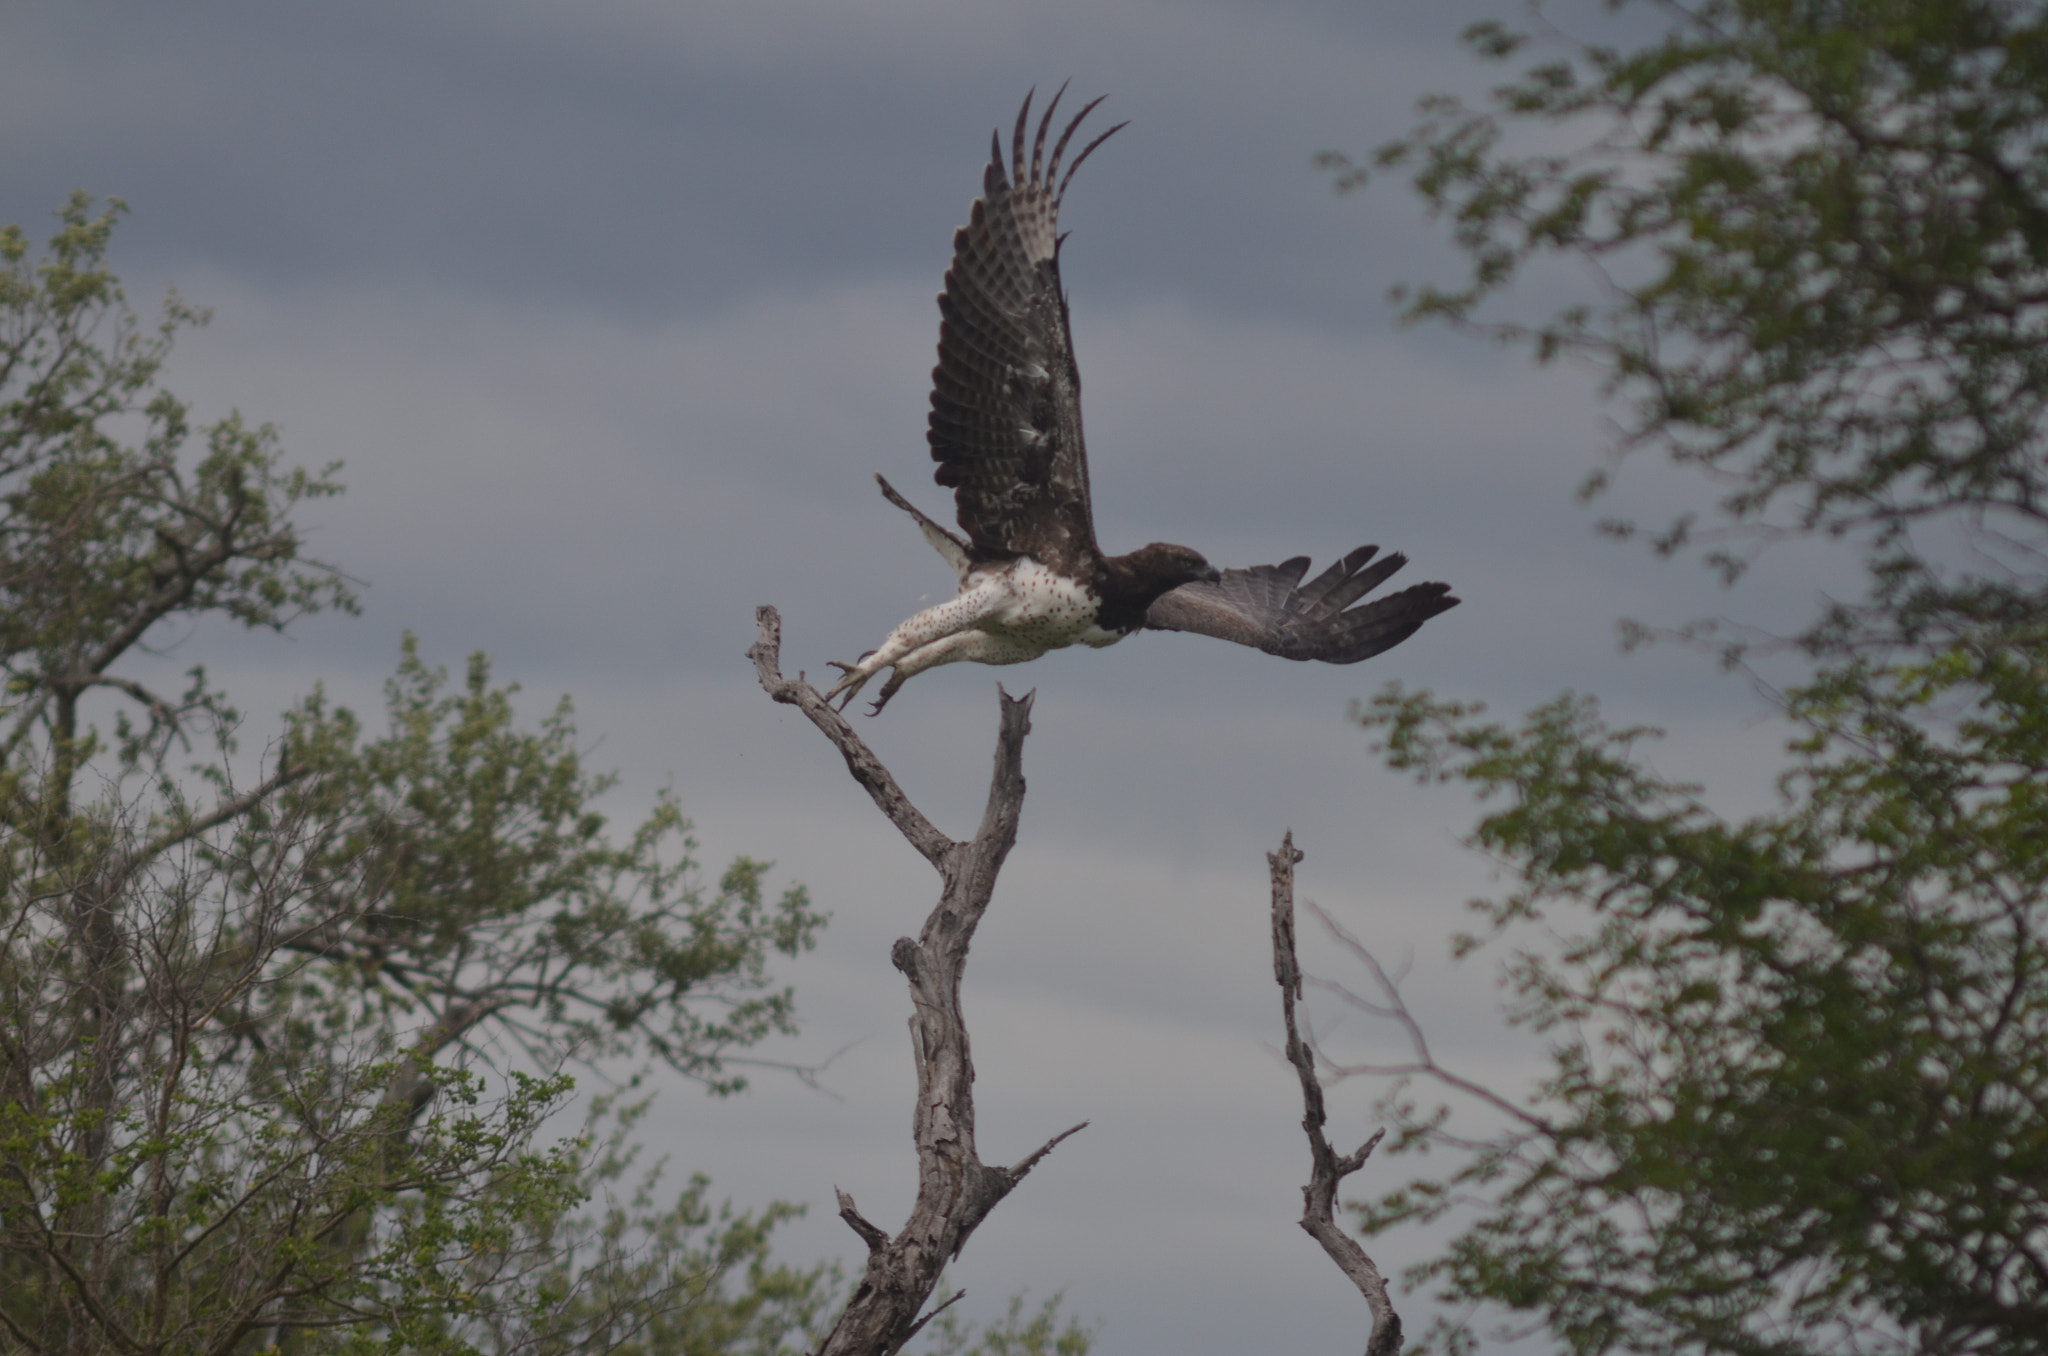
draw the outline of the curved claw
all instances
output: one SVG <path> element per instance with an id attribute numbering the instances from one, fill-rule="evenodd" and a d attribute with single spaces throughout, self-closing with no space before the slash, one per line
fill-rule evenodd
<path id="1" fill-rule="evenodd" d="M 877 716 L 906 681 L 905 676 L 893 670 L 891 676 L 880 692 L 868 713 L 870 717 Z"/>
<path id="2" fill-rule="evenodd" d="M 870 649 L 852 664 L 839 661 L 826 661 L 829 666 L 840 671 L 844 677 L 823 696 L 828 703 L 839 697 L 838 709 L 843 712 L 876 670 L 864 670 L 863 666 L 878 653 Z M 878 711 L 901 681 L 892 677 L 891 682 L 874 710 Z"/>
<path id="3" fill-rule="evenodd" d="M 840 681 L 824 694 L 824 700 L 829 704 L 838 699 L 837 709 L 843 711 L 853 698 L 865 684 L 869 675 L 862 673 L 856 664 L 849 664 L 838 661 L 826 661 L 829 665 L 841 671 L 843 676 Z"/>

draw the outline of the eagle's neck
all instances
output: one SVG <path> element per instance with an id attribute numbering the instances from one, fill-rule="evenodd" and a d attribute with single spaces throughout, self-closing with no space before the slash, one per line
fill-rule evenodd
<path id="1" fill-rule="evenodd" d="M 1101 558 L 1095 589 L 1102 600 L 1096 623 L 1104 629 L 1124 634 L 1143 627 L 1147 610 L 1161 595 L 1194 580 L 1214 577 L 1215 572 L 1197 552 L 1185 547 L 1163 543 L 1153 543 L 1129 554 Z"/>

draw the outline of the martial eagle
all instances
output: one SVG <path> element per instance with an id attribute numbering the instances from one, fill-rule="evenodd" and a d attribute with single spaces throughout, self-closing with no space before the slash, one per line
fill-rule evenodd
<path id="1" fill-rule="evenodd" d="M 1354 604 L 1405 564 L 1405 557 L 1360 546 L 1304 585 L 1308 558 L 1219 572 L 1191 548 L 1157 542 L 1123 556 L 1105 556 L 1096 543 L 1080 414 L 1079 382 L 1059 272 L 1058 209 L 1075 170 L 1121 123 L 1091 140 L 1059 179 L 1061 157 L 1098 97 L 1069 122 L 1046 158 L 1046 139 L 1060 95 L 1056 93 L 1040 118 L 1027 170 L 1024 155 L 1031 95 L 1018 115 L 1007 169 L 998 132 L 968 224 L 958 230 L 939 305 L 942 316 L 928 433 L 937 484 L 953 488 L 961 537 L 918 510 L 878 475 L 884 497 L 910 515 L 958 576 L 958 596 L 909 618 L 856 664 L 833 663 L 845 675 L 829 694 L 845 705 L 883 668 L 893 669 L 872 709 L 877 714 L 910 676 L 959 660 L 1011 665 L 1075 643 L 1104 647 L 1139 629 L 1179 630 L 1226 639 L 1290 659 L 1353 663 L 1401 643 L 1431 617 L 1459 603 L 1446 583 L 1423 583 L 1369 603 Z"/>

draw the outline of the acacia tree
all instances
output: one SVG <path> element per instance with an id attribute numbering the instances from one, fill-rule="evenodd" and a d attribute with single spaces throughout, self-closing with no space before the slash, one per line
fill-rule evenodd
<path id="1" fill-rule="evenodd" d="M 1454 1241 L 1418 1272 L 1458 1314 L 1490 1306 L 1572 1352 L 2025 1353 L 2048 1345 L 2048 748 L 2048 505 L 2042 501 L 2048 434 L 2048 14 L 2040 4 L 1959 0 L 1706 0 L 1629 6 L 1619 22 L 1580 15 L 1610 40 L 1574 41 L 1537 5 L 1531 33 L 1482 24 L 1467 36 L 1484 59 L 1528 63 L 1480 108 L 1438 97 L 1376 163 L 1406 170 L 1472 260 L 1463 282 L 1404 293 L 1410 317 L 1446 319 L 1598 365 L 1623 413 L 1622 451 L 1660 451 L 1723 487 L 1715 506 L 1651 534 L 1666 553 L 1706 541 L 1709 561 L 1734 580 L 1757 545 L 1791 533 L 1839 541 L 1867 566 L 1868 593 L 1829 608 L 1800 634 L 1809 676 L 1782 696 L 1789 759 L 1776 810 L 1732 819 L 1641 760 L 1645 730 L 1608 728 L 1588 699 L 1563 697 L 1514 726 L 1484 721 L 1477 706 L 1392 689 L 1360 713 L 1395 769 L 1462 783 L 1493 803 L 1471 840 L 1508 868 L 1512 883 L 1458 947 L 1508 944 L 1509 1018 L 1544 1034 L 1553 1061 L 1528 1098 L 1477 1090 L 1436 1061 L 1390 982 L 1353 1000 L 1407 1025 L 1412 1057 L 1353 1068 L 1399 1077 L 1386 1098 L 1395 1151 L 1454 1147 L 1456 1166 L 1359 1208 L 1369 1233 L 1428 1218 L 1456 1221 Z M 1590 267 L 1596 292 L 1548 317 L 1500 319 L 1502 294 L 1532 263 L 1556 257 Z M 1506 1129 L 1462 1141 L 1415 1080 L 1477 1094 Z M 1431 1343 L 1469 1350 L 1477 1333 L 1469 1317 L 1440 1324 Z M 1358 163 L 1330 156 L 1344 186 L 1363 181 Z"/>
<path id="2" fill-rule="evenodd" d="M 154 328 L 132 314 L 104 257 L 119 210 L 75 195 L 39 262 L 18 227 L 0 231 L 0 993 L 0 1329 L 9 1348 L 51 1353 L 299 1350 L 770 1351 L 806 1329 L 830 1275 L 774 1266 L 765 1233 L 779 1216 L 713 1215 L 699 1183 L 664 1201 L 635 1171 L 621 1141 L 538 1139 L 575 1062 L 656 1060 L 723 1093 L 741 1086 L 734 1057 L 768 1032 L 792 1030 L 790 994 L 769 984 L 766 955 L 807 948 L 821 922 L 799 888 L 770 899 L 761 864 L 741 858 L 713 889 L 698 883 L 685 821 L 668 797 L 621 843 L 593 805 L 611 783 L 582 769 L 567 705 L 528 731 L 479 656 L 458 691 L 409 644 L 388 693 L 390 733 L 374 739 L 316 692 L 257 755 L 236 751 L 241 719 L 199 668 L 176 695 L 145 685 L 131 663 L 172 627 L 213 616 L 268 630 L 354 599 L 341 573 L 304 555 L 296 513 L 337 489 L 332 475 L 287 467 L 274 431 L 231 417 L 199 430 L 157 377 L 175 335 L 205 318 L 173 297 Z"/>

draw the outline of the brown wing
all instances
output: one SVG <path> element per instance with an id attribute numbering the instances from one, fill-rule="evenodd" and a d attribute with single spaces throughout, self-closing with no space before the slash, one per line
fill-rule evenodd
<path id="1" fill-rule="evenodd" d="M 998 139 L 968 225 L 958 230 L 940 304 L 942 321 L 928 435 L 938 484 L 954 488 L 958 522 L 980 555 L 1029 555 L 1064 575 L 1088 577 L 1097 559 L 1079 403 L 1079 385 L 1058 269 L 1057 211 L 1074 170 L 1117 126 L 1084 147 L 1055 189 L 1061 157 L 1095 100 L 1069 123 L 1046 159 L 1044 151 L 1057 93 L 1039 123 L 1027 168 L 1024 156 L 1030 97 L 1018 115 L 1008 169 Z"/>
<path id="2" fill-rule="evenodd" d="M 1405 557 L 1395 552 L 1368 566 L 1378 548 L 1364 545 L 1341 559 L 1305 586 L 1300 583 L 1310 561 L 1302 556 L 1280 564 L 1224 571 L 1219 581 L 1184 584 L 1155 600 L 1146 615 L 1148 629 L 1187 631 L 1229 640 L 1294 660 L 1316 659 L 1339 664 L 1353 663 L 1386 650 L 1412 635 L 1426 620 L 1460 603 L 1445 583 L 1424 583 L 1356 607 L 1352 605 L 1407 563 Z"/>

